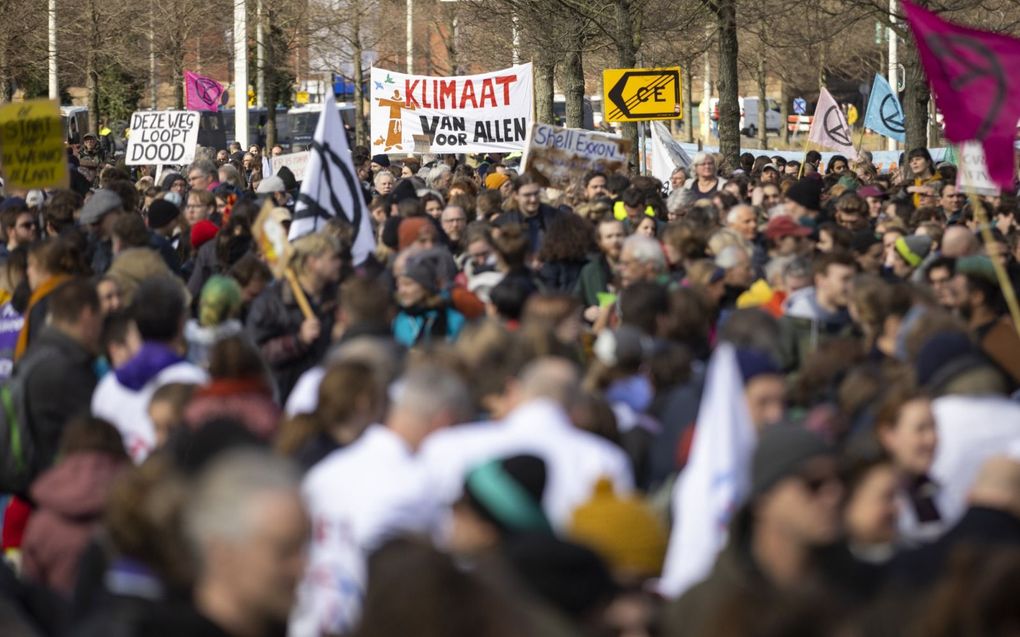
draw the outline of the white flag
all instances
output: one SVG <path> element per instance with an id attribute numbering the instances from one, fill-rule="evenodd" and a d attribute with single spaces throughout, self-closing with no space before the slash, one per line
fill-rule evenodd
<path id="1" fill-rule="evenodd" d="M 823 88 L 820 93 L 809 133 L 809 140 L 817 143 L 824 147 L 835 150 L 851 160 L 857 159 L 857 152 L 853 145 L 851 130 L 841 109 L 829 92 Z"/>
<path id="2" fill-rule="evenodd" d="M 315 131 L 305 174 L 295 208 L 294 218 L 288 235 L 291 241 L 310 233 L 323 229 L 327 221 L 334 216 L 342 215 L 353 225 L 354 233 L 352 255 L 355 266 L 362 263 L 376 247 L 360 181 L 355 170 L 343 125 L 332 94 L 328 91 Z"/>
<path id="3" fill-rule="evenodd" d="M 750 487 L 750 465 L 757 438 L 744 397 L 744 389 L 734 347 L 727 343 L 720 343 L 709 364 L 704 392 L 699 409 L 689 461 L 674 487 L 672 502 L 674 521 L 659 591 L 668 597 L 677 597 L 707 577 L 719 552 L 725 544 L 730 519 L 746 498 Z"/>
<path id="4" fill-rule="evenodd" d="M 688 168 L 692 161 L 680 144 L 674 140 L 668 129 L 662 122 L 654 121 L 651 126 L 651 175 L 664 183 L 668 183 L 673 171 L 679 167 Z"/>

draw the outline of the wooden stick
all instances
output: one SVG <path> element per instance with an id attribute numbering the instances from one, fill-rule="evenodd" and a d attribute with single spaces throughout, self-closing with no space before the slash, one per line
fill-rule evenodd
<path id="1" fill-rule="evenodd" d="M 974 211 L 975 218 L 978 222 L 986 253 L 992 263 L 996 276 L 1009 310 L 1015 330 L 1020 336 L 1020 307 L 1017 300 L 1016 293 L 1005 269 L 998 259 L 991 254 L 989 248 L 994 241 L 989 224 L 989 220 L 980 199 L 969 186 L 966 179 L 966 171 L 964 171 L 964 189 L 967 193 Z M 958 147 L 957 156 L 962 158 L 962 153 Z"/>
<path id="2" fill-rule="evenodd" d="M 291 287 L 292 291 L 305 319 L 314 319 L 316 317 L 298 280 L 292 268 L 288 267 L 284 270 L 284 274 Z"/>

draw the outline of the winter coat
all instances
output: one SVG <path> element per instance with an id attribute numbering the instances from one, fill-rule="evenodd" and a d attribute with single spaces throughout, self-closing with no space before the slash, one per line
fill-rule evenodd
<path id="1" fill-rule="evenodd" d="M 393 321 L 393 331 L 394 339 L 400 344 L 406 347 L 412 347 L 419 344 L 427 344 L 436 340 L 444 339 L 450 341 L 456 339 L 464 325 L 465 321 L 464 317 L 461 313 L 445 304 L 437 308 L 422 309 L 418 308 L 402 308 Z"/>
<path id="2" fill-rule="evenodd" d="M 586 264 L 585 260 L 557 260 L 544 263 L 537 273 L 538 278 L 542 288 L 551 293 L 571 293 L 576 287 L 582 271 Z"/>
<path id="3" fill-rule="evenodd" d="M 115 479 L 130 463 L 106 453 L 88 451 L 71 454 L 39 477 L 31 487 L 31 495 L 39 507 L 29 520 L 22 547 L 23 568 L 25 576 L 68 596 L 73 592 L 79 559 L 102 515 L 109 490 Z"/>
<path id="4" fill-rule="evenodd" d="M 597 294 L 607 292 L 609 284 L 613 278 L 612 270 L 605 255 L 600 254 L 592 259 L 581 269 L 575 288 L 575 295 L 581 300 L 585 308 L 600 305 Z"/>
<path id="5" fill-rule="evenodd" d="M 497 227 L 509 225 L 520 225 L 525 227 L 528 235 L 531 252 L 536 255 L 541 247 L 547 229 L 554 219 L 565 213 L 561 210 L 542 203 L 537 213 L 529 217 L 517 210 L 512 210 L 502 213 L 494 222 Z"/>
<path id="6" fill-rule="evenodd" d="M 212 327 L 201 327 L 197 320 L 191 319 L 185 325 L 184 337 L 188 347 L 188 360 L 198 366 L 204 368 L 208 368 L 209 355 L 214 345 L 220 340 L 244 333 L 244 326 L 237 320 L 231 319 Z"/>
<path id="7" fill-rule="evenodd" d="M 791 293 L 784 304 L 784 315 L 780 320 L 780 346 L 782 354 L 784 370 L 789 371 L 797 369 L 807 356 L 825 341 L 846 334 L 852 325 L 848 312 L 844 310 L 833 313 L 828 312 L 819 305 L 814 287 L 806 287 Z"/>
<path id="8" fill-rule="evenodd" d="M 300 328 L 305 319 L 289 285 L 286 281 L 278 280 L 271 284 L 253 303 L 247 318 L 246 328 L 261 352 L 273 375 L 281 402 L 285 402 L 297 381 L 303 373 L 318 363 L 329 348 L 335 316 L 336 295 L 335 288 L 328 288 L 322 292 L 322 302 L 317 304 L 309 297 L 309 302 L 321 325 L 320 337 L 307 346 L 298 339 Z"/>
<path id="9" fill-rule="evenodd" d="M 46 327 L 29 348 L 14 373 L 17 377 L 19 369 L 29 369 L 28 376 L 24 379 L 27 417 L 27 428 L 31 433 L 34 445 L 34 474 L 38 475 L 53 464 L 64 428 L 70 419 L 88 414 L 91 397 L 99 381 L 93 368 L 94 356 L 77 342 L 56 328 Z M 39 361 L 31 360 L 36 357 L 42 357 Z"/>
<path id="10" fill-rule="evenodd" d="M 254 434 L 265 441 L 271 439 L 275 434 L 282 415 L 280 408 L 273 400 L 271 390 L 261 378 L 252 379 L 215 379 L 205 386 L 198 389 L 185 410 L 184 421 L 191 428 L 198 428 L 204 423 L 217 418 L 228 418 L 235 419 L 246 426 Z"/>

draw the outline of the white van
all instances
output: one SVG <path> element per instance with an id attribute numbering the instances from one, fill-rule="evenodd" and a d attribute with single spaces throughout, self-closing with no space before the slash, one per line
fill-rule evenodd
<path id="1" fill-rule="evenodd" d="M 759 97 L 745 97 L 739 99 L 741 111 L 740 128 L 741 133 L 751 137 L 756 137 L 758 132 L 759 112 Z M 766 99 L 768 109 L 765 115 L 766 131 L 779 133 L 782 123 L 779 103 L 773 99 Z"/>

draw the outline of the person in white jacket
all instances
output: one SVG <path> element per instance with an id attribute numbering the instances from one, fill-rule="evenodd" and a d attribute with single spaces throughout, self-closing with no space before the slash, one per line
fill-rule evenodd
<path id="1" fill-rule="evenodd" d="M 568 360 L 550 357 L 537 360 L 523 370 L 517 384 L 518 397 L 515 407 L 503 421 L 472 424 L 439 432 L 427 440 L 421 452 L 432 491 L 445 507 L 451 506 L 461 494 L 464 479 L 470 470 L 490 460 L 524 454 L 536 455 L 547 464 L 548 482 L 543 499 L 543 508 L 555 528 L 563 530 L 569 523 L 574 509 L 591 499 L 598 479 L 608 477 L 619 494 L 633 490 L 633 473 L 628 459 L 622 449 L 597 435 L 575 428 L 565 411 L 579 390 L 578 369 Z"/>
<path id="2" fill-rule="evenodd" d="M 187 309 L 183 286 L 177 280 L 167 276 L 153 276 L 143 281 L 135 296 L 130 310 L 143 343 L 138 353 L 124 365 L 108 374 L 101 380 L 92 397 L 91 407 L 93 415 L 113 423 L 122 435 L 126 449 L 135 463 L 141 463 L 156 447 L 156 432 L 148 413 L 149 402 L 155 390 L 169 383 L 204 384 L 209 378 L 204 371 L 186 360 L 182 355 L 184 351 L 183 331 Z"/>
<path id="3" fill-rule="evenodd" d="M 399 533 L 435 534 L 438 530 L 439 510 L 416 454 L 423 442 L 432 432 L 468 418 L 471 412 L 470 396 L 464 383 L 450 372 L 436 367 L 426 366 L 408 373 L 399 383 L 385 424 L 372 425 L 352 444 L 336 451 L 313 468 L 303 482 L 302 491 L 313 522 L 314 534 L 309 556 L 309 566 L 299 590 L 299 601 L 291 618 L 290 634 L 295 637 L 329 634 L 348 634 L 357 623 L 366 583 L 366 556 L 385 540 Z"/>

